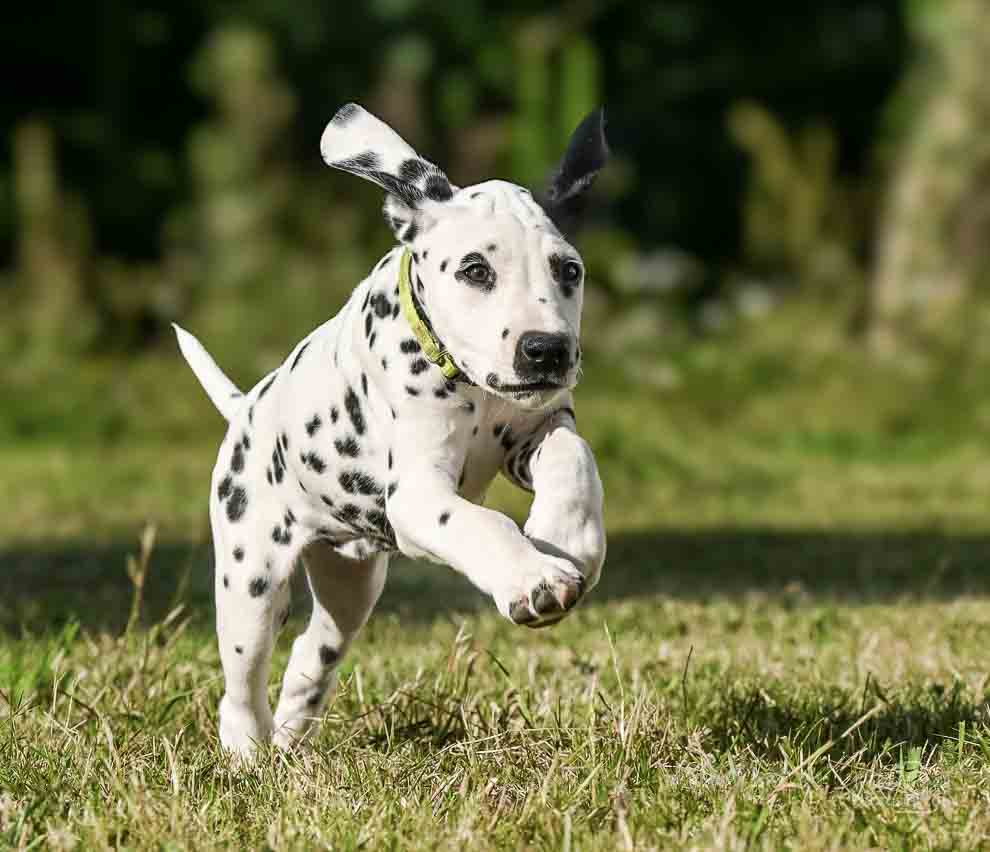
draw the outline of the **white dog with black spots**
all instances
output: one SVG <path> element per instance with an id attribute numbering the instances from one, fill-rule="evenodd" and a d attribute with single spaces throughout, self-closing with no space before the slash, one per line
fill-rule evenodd
<path id="1" fill-rule="evenodd" d="M 563 235 L 580 211 L 584 194 L 608 156 L 600 110 L 579 125 L 546 193 L 537 201 L 526 188 L 498 180 L 458 189 L 438 167 L 420 157 L 392 129 L 356 104 L 341 108 L 324 131 L 320 148 L 327 164 L 375 182 L 386 191 L 385 216 L 400 242 L 357 287 L 340 312 L 297 345 L 285 362 L 246 394 L 239 392 L 195 338 L 176 326 L 181 351 L 229 426 L 213 473 L 210 512 L 215 551 L 217 630 L 225 681 L 219 725 L 223 747 L 246 759 L 268 740 L 287 748 L 311 735 L 334 688 L 336 666 L 369 616 L 382 590 L 391 552 L 448 564 L 493 598 L 501 614 L 516 623 L 538 628 L 558 622 L 597 583 L 605 555 L 601 484 L 592 451 L 577 432 L 571 393 L 581 368 L 579 338 L 584 270 L 580 256 Z M 302 558 L 314 603 L 308 628 L 295 640 L 274 717 L 266 697 L 270 658 L 276 635 L 289 616 L 289 576 Z M 525 527 L 482 505 L 487 488 L 499 472 L 535 495 Z"/>

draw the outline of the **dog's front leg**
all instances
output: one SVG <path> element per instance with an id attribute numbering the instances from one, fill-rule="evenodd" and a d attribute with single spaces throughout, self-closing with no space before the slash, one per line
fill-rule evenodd
<path id="1" fill-rule="evenodd" d="M 594 456 L 588 444 L 576 432 L 573 415 L 565 408 L 555 413 L 537 450 L 529 459 L 529 473 L 535 495 L 524 529 L 525 533 L 540 551 L 567 558 L 579 568 L 586 581 L 585 591 L 590 590 L 598 581 L 605 556 L 606 544 L 603 520 L 603 491 Z"/>
<path id="2" fill-rule="evenodd" d="M 513 521 L 500 513 L 471 503 L 455 494 L 454 478 L 442 471 L 442 467 L 425 460 L 419 455 L 418 462 L 397 467 L 397 476 L 387 506 L 388 517 L 395 531 L 398 544 L 403 553 L 414 558 L 422 557 L 448 564 L 466 576 L 480 589 L 493 597 L 500 612 L 515 623 L 536 626 L 556 620 L 577 601 L 583 590 L 585 580 L 569 560 L 541 552 L 524 536 Z"/>

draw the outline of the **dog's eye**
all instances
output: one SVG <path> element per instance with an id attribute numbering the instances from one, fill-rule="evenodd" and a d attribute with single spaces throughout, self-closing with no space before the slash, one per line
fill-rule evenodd
<path id="1" fill-rule="evenodd" d="M 568 261 L 563 266 L 561 273 L 562 280 L 566 283 L 576 283 L 581 277 L 582 271 L 580 265 L 573 261 Z"/>
<path id="2" fill-rule="evenodd" d="M 490 275 L 490 270 L 486 265 L 479 263 L 473 263 L 465 268 L 463 271 L 464 276 L 474 283 L 480 284 L 484 284 L 488 282 Z"/>

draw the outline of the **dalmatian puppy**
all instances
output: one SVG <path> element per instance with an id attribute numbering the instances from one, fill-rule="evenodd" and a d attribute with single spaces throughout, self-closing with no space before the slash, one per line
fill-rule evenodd
<path id="1" fill-rule="evenodd" d="M 520 186 L 497 180 L 458 189 L 437 166 L 417 155 L 392 129 L 355 103 L 338 110 L 322 135 L 321 152 L 328 165 L 372 181 L 386 191 L 384 214 L 400 243 L 382 258 L 337 314 L 298 344 L 282 365 L 242 395 L 195 338 L 176 326 L 180 348 L 203 387 L 229 424 L 213 474 L 209 507 L 215 551 L 217 632 L 226 688 L 218 713 L 223 747 L 246 759 L 268 740 L 287 748 L 311 735 L 335 685 L 335 670 L 382 592 L 391 552 L 448 564 L 492 597 L 500 613 L 517 624 L 538 628 L 558 622 L 597 583 L 605 555 L 601 485 L 592 451 L 577 432 L 571 395 L 580 367 L 579 331 L 584 273 L 581 257 L 559 229 L 572 224 L 607 153 L 601 110 L 581 122 L 541 202 Z M 266 697 L 270 658 L 277 633 L 289 617 L 289 576 L 301 558 L 313 598 L 312 620 L 294 643 L 274 717 Z M 525 527 L 482 505 L 487 487 L 499 472 L 535 495 Z"/>

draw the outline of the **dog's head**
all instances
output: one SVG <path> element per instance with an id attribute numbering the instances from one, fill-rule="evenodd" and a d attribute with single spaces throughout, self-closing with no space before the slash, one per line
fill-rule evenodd
<path id="1" fill-rule="evenodd" d="M 440 168 L 422 158 L 389 127 L 354 103 L 340 109 L 325 129 L 321 142 L 322 157 L 330 165 L 372 181 L 386 190 L 385 218 L 399 240 L 412 251 L 412 287 L 434 332 L 462 370 L 474 383 L 530 409 L 540 407 L 576 384 L 580 363 L 579 331 L 585 273 L 581 257 L 564 235 L 574 226 L 583 206 L 584 194 L 607 159 L 603 112 L 594 111 L 578 126 L 546 191 L 537 200 L 527 189 L 504 181 L 490 181 L 465 188 L 454 187 Z"/>

